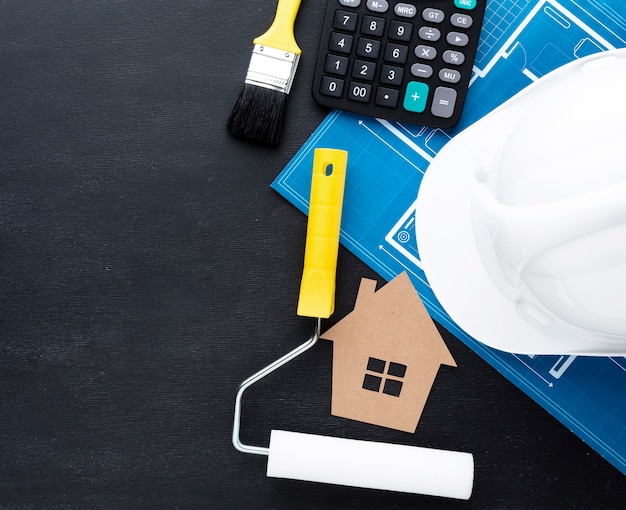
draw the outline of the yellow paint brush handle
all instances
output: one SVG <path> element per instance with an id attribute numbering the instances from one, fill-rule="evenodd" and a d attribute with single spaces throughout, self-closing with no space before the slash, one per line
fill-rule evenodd
<path id="1" fill-rule="evenodd" d="M 278 3 L 274 20 L 269 29 L 262 35 L 253 40 L 254 44 L 257 44 L 294 53 L 300 56 L 301 50 L 295 39 L 294 32 L 295 19 L 301 2 L 301 0 L 279 0 Z"/>
<path id="2" fill-rule="evenodd" d="M 348 155 L 346 151 L 334 149 L 315 149 L 314 156 L 309 215 L 306 238 L 303 273 L 300 290 L 297 315 L 318 318 L 328 318 L 334 312 L 336 273 L 343 200 Z"/>

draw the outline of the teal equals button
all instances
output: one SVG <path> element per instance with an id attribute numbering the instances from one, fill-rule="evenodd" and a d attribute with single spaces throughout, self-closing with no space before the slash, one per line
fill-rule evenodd
<path id="1" fill-rule="evenodd" d="M 404 109 L 411 112 L 422 113 L 425 109 L 429 91 L 428 85 L 422 82 L 410 81 L 407 85 L 403 103 Z"/>

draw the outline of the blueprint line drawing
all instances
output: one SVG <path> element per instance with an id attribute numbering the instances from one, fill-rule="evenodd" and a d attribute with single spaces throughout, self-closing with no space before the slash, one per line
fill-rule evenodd
<path id="1" fill-rule="evenodd" d="M 390 280 L 404 270 L 408 273 L 432 318 L 438 322 L 558 419 L 626 475 L 626 357 L 598 358 L 579 356 L 532 356 L 509 354 L 489 348 L 470 337 L 455 324 L 437 301 L 422 270 L 418 243 L 415 238 L 415 202 L 422 177 L 441 148 L 456 134 L 497 107 L 517 92 L 556 68 L 573 60 L 602 51 L 626 47 L 626 0 L 488 0 L 478 53 L 462 119 L 454 129 L 444 130 L 363 117 L 339 111 L 332 111 L 271 185 L 302 212 L 307 213 L 313 152 L 316 147 L 332 147 L 347 150 L 349 154 L 342 223 L 341 242 L 385 279 Z"/>

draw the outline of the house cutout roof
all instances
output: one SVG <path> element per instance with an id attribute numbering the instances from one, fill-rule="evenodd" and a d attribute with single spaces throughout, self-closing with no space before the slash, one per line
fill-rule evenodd
<path id="1" fill-rule="evenodd" d="M 332 414 L 338 416 L 408 432 L 415 431 L 440 365 L 456 366 L 455 362 L 419 297 L 407 273 L 403 272 L 376 292 L 376 281 L 362 278 L 354 310 L 323 334 L 321 338 L 333 341 Z"/>

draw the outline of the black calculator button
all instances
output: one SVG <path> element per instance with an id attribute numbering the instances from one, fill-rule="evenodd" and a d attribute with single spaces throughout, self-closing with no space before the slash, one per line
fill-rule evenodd
<path id="1" fill-rule="evenodd" d="M 431 109 L 431 113 L 435 116 L 444 118 L 448 118 L 452 116 L 454 112 L 457 96 L 456 90 L 448 87 L 437 87 L 435 90 Z"/>
<path id="2" fill-rule="evenodd" d="M 363 38 L 359 38 L 356 51 L 356 55 L 362 57 L 374 59 L 377 59 L 379 55 L 381 43 L 380 40 L 366 38 L 362 37 Z"/>
<path id="3" fill-rule="evenodd" d="M 437 51 L 434 47 L 425 45 L 417 45 L 414 52 L 418 58 L 426 60 L 431 60 L 435 59 L 437 55 Z"/>
<path id="4" fill-rule="evenodd" d="M 320 89 L 320 93 L 327 96 L 338 98 L 342 97 L 344 85 L 344 80 L 340 79 L 323 76 L 321 85 Z"/>
<path id="5" fill-rule="evenodd" d="M 389 38 L 393 40 L 408 42 L 412 40 L 413 24 L 406 22 L 401 22 L 396 20 L 392 20 L 390 24 L 389 33 Z"/>
<path id="6" fill-rule="evenodd" d="M 379 87 L 376 94 L 375 103 L 376 105 L 391 108 L 395 108 L 398 106 L 399 94 L 399 90 L 383 87 Z"/>
<path id="7" fill-rule="evenodd" d="M 467 45 L 469 42 L 469 38 L 466 34 L 458 32 L 449 32 L 446 38 L 447 41 L 450 45 L 462 47 Z"/>
<path id="8" fill-rule="evenodd" d="M 387 65 L 382 65 L 381 71 L 380 82 L 384 84 L 398 86 L 402 84 L 404 76 L 404 67 L 399 67 Z"/>
<path id="9" fill-rule="evenodd" d="M 464 28 L 466 29 L 472 26 L 473 20 L 471 16 L 467 14 L 456 13 L 451 16 L 450 21 L 453 26 L 460 28 Z"/>
<path id="10" fill-rule="evenodd" d="M 441 38 L 441 33 L 439 29 L 432 27 L 424 26 L 419 29 L 418 33 L 419 37 L 423 40 L 430 41 L 437 41 Z"/>
<path id="11" fill-rule="evenodd" d="M 417 78 L 426 79 L 431 77 L 433 73 L 433 68 L 429 65 L 421 63 L 414 63 L 411 67 L 411 74 Z"/>
<path id="12" fill-rule="evenodd" d="M 337 53 L 349 54 L 352 49 L 353 39 L 352 35 L 337 33 L 333 32 L 331 35 L 329 42 L 329 51 Z"/>
<path id="13" fill-rule="evenodd" d="M 422 17 L 425 21 L 433 23 L 440 23 L 444 21 L 445 15 L 443 11 L 439 9 L 433 8 L 427 8 L 422 11 Z"/>
<path id="14" fill-rule="evenodd" d="M 409 50 L 408 46 L 392 43 L 387 43 L 384 56 L 384 60 L 391 63 L 405 64 L 407 61 Z"/>
<path id="15" fill-rule="evenodd" d="M 385 22 L 384 18 L 375 17 L 366 15 L 364 16 L 363 21 L 361 28 L 361 32 L 366 35 L 370 35 L 380 37 L 382 36 L 384 32 Z"/>
<path id="16" fill-rule="evenodd" d="M 345 57 L 333 55 L 328 55 L 326 61 L 324 70 L 325 72 L 338 75 L 343 76 L 347 75 L 350 61 L 348 57 Z"/>
<path id="17" fill-rule="evenodd" d="M 376 63 L 368 61 L 360 60 L 356 59 L 353 66 L 352 77 L 363 80 L 373 81 L 375 75 L 376 67 Z"/>
<path id="18" fill-rule="evenodd" d="M 459 82 L 461 78 L 461 74 L 458 70 L 443 68 L 438 72 L 439 79 L 443 82 L 450 83 L 454 84 Z"/>
<path id="19" fill-rule="evenodd" d="M 349 87 L 347 94 L 347 98 L 350 100 L 359 102 L 366 103 L 370 102 L 372 93 L 372 85 L 354 82 L 350 82 Z"/>
<path id="20" fill-rule="evenodd" d="M 405 3 L 397 3 L 394 8 L 394 12 L 397 16 L 407 18 L 412 18 L 417 15 L 417 10 L 415 6 L 411 4 Z"/>
<path id="21" fill-rule="evenodd" d="M 333 24 L 334 28 L 347 31 L 354 32 L 356 29 L 358 17 L 357 13 L 340 10 L 337 10 L 335 14 L 334 22 Z"/>
<path id="22" fill-rule="evenodd" d="M 442 56 L 443 61 L 447 64 L 452 65 L 461 65 L 465 60 L 465 56 L 462 52 L 454 50 L 446 50 Z"/>

